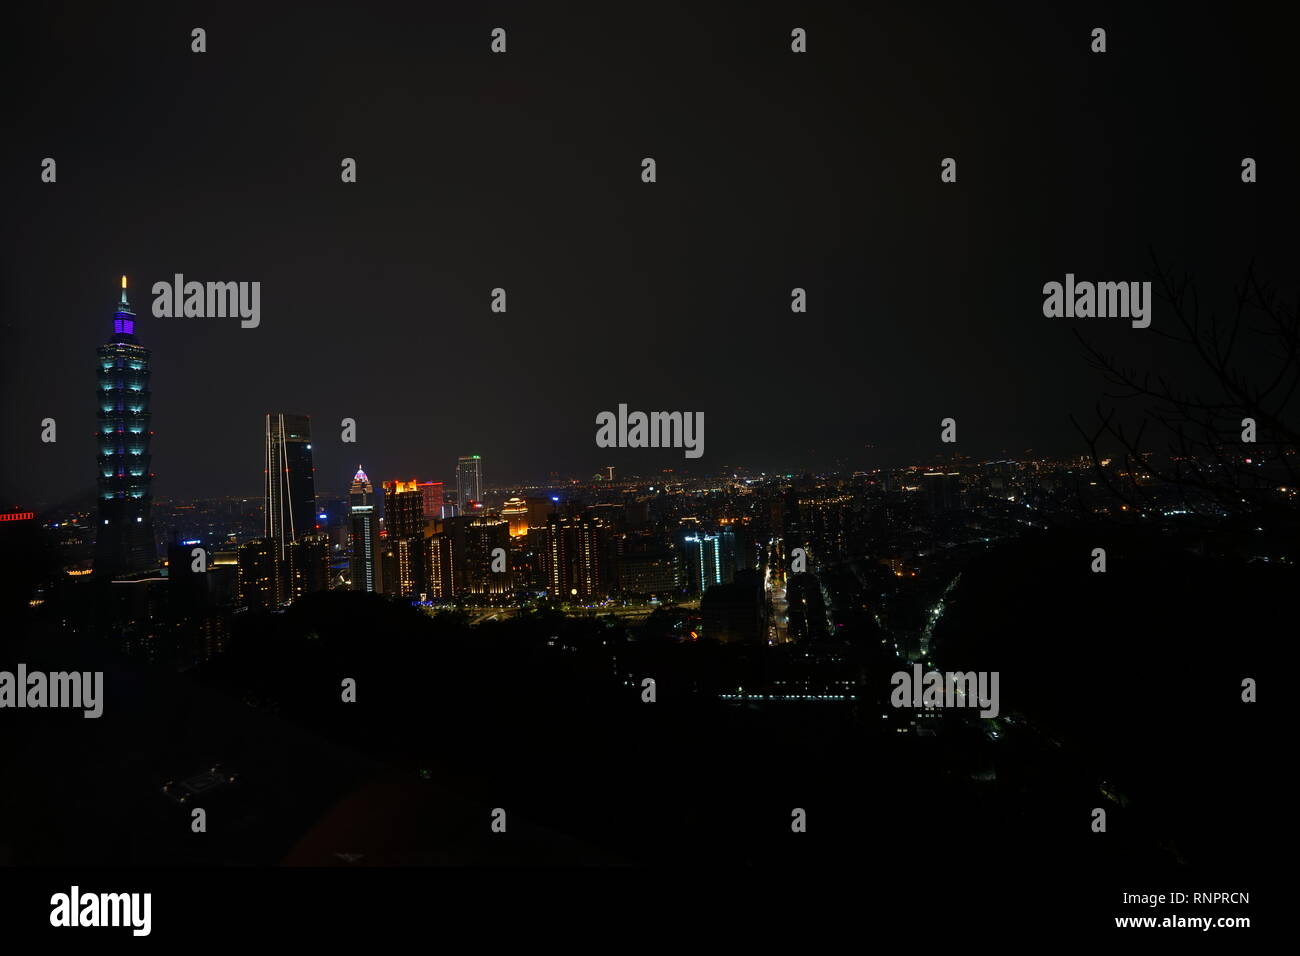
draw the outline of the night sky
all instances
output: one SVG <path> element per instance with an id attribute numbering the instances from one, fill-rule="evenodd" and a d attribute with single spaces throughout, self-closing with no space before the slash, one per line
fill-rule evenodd
<path id="1" fill-rule="evenodd" d="M 1081 280 L 1149 279 L 1150 253 L 1194 276 L 1207 300 L 1225 296 L 1250 261 L 1293 302 L 1297 265 L 1294 40 L 1265 5 L 983 4 L 830 5 L 653 3 L 634 4 L 423 4 L 416 6 L 100 5 L 32 12 L 11 27 L 0 188 L 7 227 L 0 244 L 0 505 L 48 506 L 94 488 L 95 348 L 109 337 L 120 273 L 129 275 L 141 343 L 152 350 L 155 495 L 259 494 L 263 413 L 272 410 L 311 414 L 319 491 L 343 491 L 359 462 L 375 480 L 416 476 L 453 482 L 456 455 L 481 453 L 488 483 L 591 473 L 609 463 L 627 471 L 863 467 L 928 459 L 954 450 L 938 443 L 940 418 L 955 416 L 964 455 L 1084 450 L 1066 415 L 1087 415 L 1105 388 L 1072 335 L 1075 327 L 1141 363 L 1181 371 L 1155 333 L 1167 315 L 1157 302 L 1152 330 L 1132 330 L 1124 319 L 1044 319 L 1041 285 L 1073 271 Z M 633 409 L 705 412 L 705 457 L 595 447 L 595 415 L 623 401 Z M 237 319 L 154 319 L 150 286 L 177 273 L 199 281 L 261 281 L 261 327 L 242 330 Z M 358 420 L 358 444 L 339 443 L 341 418 Z M 808 290 L 808 315 L 790 313 L 792 287 Z M 940 159 L 957 158 L 958 183 L 939 182 Z M 1108 53 L 1089 52 L 1092 27 L 1108 29 Z M 1240 182 L 1242 157 L 1258 159 L 1259 183 Z M 789 51 L 793 27 L 808 29 L 808 54 Z M 508 30 L 508 53 L 488 51 L 494 26 Z M 340 183 L 342 158 L 357 158 L 358 183 Z M 508 313 L 489 311 L 491 289 L 507 289 Z M 208 53 L 189 51 L 194 26 L 207 29 Z M 57 184 L 39 181 L 43 157 L 57 159 Z M 42 418 L 57 419 L 58 443 L 40 442 Z M 640 182 L 644 156 L 657 159 L 658 183 Z"/>

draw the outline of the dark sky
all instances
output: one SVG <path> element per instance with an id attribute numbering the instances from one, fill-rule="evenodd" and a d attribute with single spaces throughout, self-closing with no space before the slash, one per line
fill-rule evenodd
<path id="1" fill-rule="evenodd" d="M 608 463 L 637 473 L 686 464 L 681 454 L 596 448 L 594 416 L 607 408 L 704 411 L 706 452 L 692 469 L 863 466 L 935 456 L 941 417 L 958 418 L 960 452 L 1081 450 L 1066 414 L 1089 412 L 1103 388 L 1071 334 L 1076 326 L 1134 357 L 1178 372 L 1156 336 L 1119 320 L 1044 319 L 1041 287 L 1049 279 L 1137 280 L 1149 277 L 1149 249 L 1196 278 L 1207 298 L 1226 295 L 1249 261 L 1295 300 L 1294 39 L 1265 4 L 990 4 L 645 4 L 195 5 L 54 7 L 12 27 L 0 193 L 7 224 L 0 249 L 0 504 L 48 504 L 94 486 L 94 348 L 108 337 L 120 273 L 130 275 L 142 343 L 152 349 L 156 495 L 254 494 L 260 486 L 261 416 L 271 408 L 313 415 L 318 488 L 342 491 L 359 461 L 375 480 L 408 475 L 452 481 L 457 454 L 482 453 L 488 482 L 591 472 Z M 153 319 L 149 286 L 178 272 L 193 280 L 262 282 L 262 326 L 243 330 L 236 319 Z M 791 287 L 808 289 L 808 315 L 789 312 Z M 359 444 L 340 444 L 338 421 L 358 420 Z M 488 52 L 492 27 L 508 29 L 508 54 Z M 1241 157 L 1258 159 L 1260 182 L 1240 183 Z M 1109 53 L 1088 52 L 1092 27 L 1107 28 Z M 359 183 L 339 183 L 342 157 L 358 159 Z M 939 183 L 942 157 L 958 159 L 958 184 Z M 789 52 L 792 27 L 808 29 L 809 53 Z M 489 312 L 490 289 L 507 288 L 509 312 Z M 58 160 L 58 184 L 39 182 L 43 157 Z M 40 420 L 57 419 L 58 444 L 40 443 Z M 190 53 L 192 27 L 208 30 L 208 53 Z M 640 182 L 642 157 L 658 160 L 658 183 Z"/>

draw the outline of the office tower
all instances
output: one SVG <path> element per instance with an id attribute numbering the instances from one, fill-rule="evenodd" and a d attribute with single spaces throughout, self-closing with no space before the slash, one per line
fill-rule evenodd
<path id="1" fill-rule="evenodd" d="M 278 543 L 266 538 L 251 540 L 238 548 L 238 581 L 239 599 L 241 606 L 250 608 L 271 609 L 278 607 L 281 599 L 281 579 Z"/>
<path id="2" fill-rule="evenodd" d="M 737 535 L 732 528 L 723 526 L 717 533 L 719 544 L 719 559 L 721 578 L 721 583 L 729 584 L 735 581 L 738 561 L 737 554 Z"/>
<path id="3" fill-rule="evenodd" d="M 373 486 L 360 465 L 352 483 L 349 496 L 351 524 L 350 571 L 352 589 L 372 593 L 377 592 L 376 565 L 378 558 L 377 518 L 374 511 Z"/>
<path id="4" fill-rule="evenodd" d="M 720 532 L 723 538 L 724 578 L 729 575 L 734 579 L 735 573 L 746 570 L 755 570 L 758 566 L 758 547 L 755 532 L 748 519 L 724 519 L 719 523 L 723 526 Z"/>
<path id="5" fill-rule="evenodd" d="M 481 456 L 477 455 L 459 457 L 456 471 L 457 491 L 457 503 L 462 515 L 471 514 L 476 507 L 480 507 L 483 500 Z"/>
<path id="6" fill-rule="evenodd" d="M 314 533 L 316 529 L 315 493 L 309 416 L 269 412 L 265 418 L 264 536 L 277 544 L 281 561 L 285 556 L 287 545 L 300 536 Z"/>
<path id="7" fill-rule="evenodd" d="M 123 275 L 120 301 L 114 316 L 112 339 L 98 348 L 98 515 L 94 568 L 97 576 L 108 577 L 140 571 L 158 566 L 151 514 L 150 425 L 150 351 L 139 345 L 135 332 L 135 317 L 127 298 L 127 280 Z"/>
<path id="8" fill-rule="evenodd" d="M 682 542 L 686 555 L 686 569 L 693 591 L 705 592 L 716 584 L 729 584 L 736 577 L 735 548 L 735 537 L 727 531 L 727 539 L 732 542 L 732 558 L 728 559 L 725 549 L 724 535 L 687 535 Z"/>
<path id="9" fill-rule="evenodd" d="M 384 592 L 410 598 L 417 598 L 426 591 L 424 576 L 424 517 L 423 506 L 424 496 L 418 482 L 394 480 L 383 482 L 386 541 L 383 550 Z"/>
<path id="10" fill-rule="evenodd" d="M 424 521 L 445 518 L 444 512 L 445 500 L 443 482 L 427 481 L 418 483 L 422 493 Z"/>
<path id="11" fill-rule="evenodd" d="M 445 539 L 452 561 L 451 589 L 443 596 L 461 595 L 500 596 L 511 592 L 514 585 L 510 563 L 510 521 L 502 516 L 479 513 L 474 515 L 462 515 L 442 520 L 438 537 Z M 504 571 L 492 571 L 493 552 L 499 548 L 504 552 Z M 444 570 L 443 577 L 445 590 L 446 574 Z"/>
<path id="12" fill-rule="evenodd" d="M 466 535 L 467 540 L 465 581 L 467 593 L 484 596 L 501 596 L 511 592 L 511 577 L 509 565 L 509 520 L 499 516 L 477 515 L 469 519 Z M 504 571 L 493 571 L 491 566 L 493 553 L 498 548 L 504 552 Z"/>
<path id="13" fill-rule="evenodd" d="M 422 536 L 396 539 L 388 538 L 380 546 L 379 574 L 382 593 L 418 600 L 427 591 L 424 569 L 425 540 Z"/>
<path id="14" fill-rule="evenodd" d="M 585 601 L 602 595 L 605 584 L 602 565 L 603 546 L 607 528 L 600 518 L 583 515 L 550 515 L 547 523 L 543 560 L 547 589 L 553 599 L 567 601 L 576 599 Z"/>
<path id="15" fill-rule="evenodd" d="M 414 537 L 423 537 L 424 527 L 424 495 L 416 480 L 407 481 L 395 480 L 383 482 L 384 504 L 384 526 L 390 541 L 394 539 Z"/>
<path id="16" fill-rule="evenodd" d="M 294 601 L 308 594 L 329 590 L 330 581 L 330 552 L 328 535 L 318 533 L 299 536 L 287 546 L 288 597 Z"/>
<path id="17" fill-rule="evenodd" d="M 441 531 L 425 541 L 425 560 L 427 592 L 431 599 L 443 600 L 453 598 L 459 591 L 456 573 L 456 555 L 453 535 Z"/>

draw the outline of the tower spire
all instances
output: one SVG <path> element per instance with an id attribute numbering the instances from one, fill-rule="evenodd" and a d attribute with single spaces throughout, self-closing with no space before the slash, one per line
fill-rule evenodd
<path id="1" fill-rule="evenodd" d="M 120 305 L 124 308 L 129 309 L 129 303 L 127 297 L 127 277 L 122 274 L 121 281 L 121 291 Z"/>

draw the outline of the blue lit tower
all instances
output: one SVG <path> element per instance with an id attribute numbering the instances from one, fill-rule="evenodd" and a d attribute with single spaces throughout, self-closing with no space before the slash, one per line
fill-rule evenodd
<path id="1" fill-rule="evenodd" d="M 135 334 L 135 317 L 127 298 L 127 280 L 123 275 L 121 298 L 114 316 L 112 339 L 98 348 L 98 517 L 95 559 L 96 576 L 113 577 L 159 566 L 151 517 L 150 425 L 149 350 L 140 346 Z"/>

